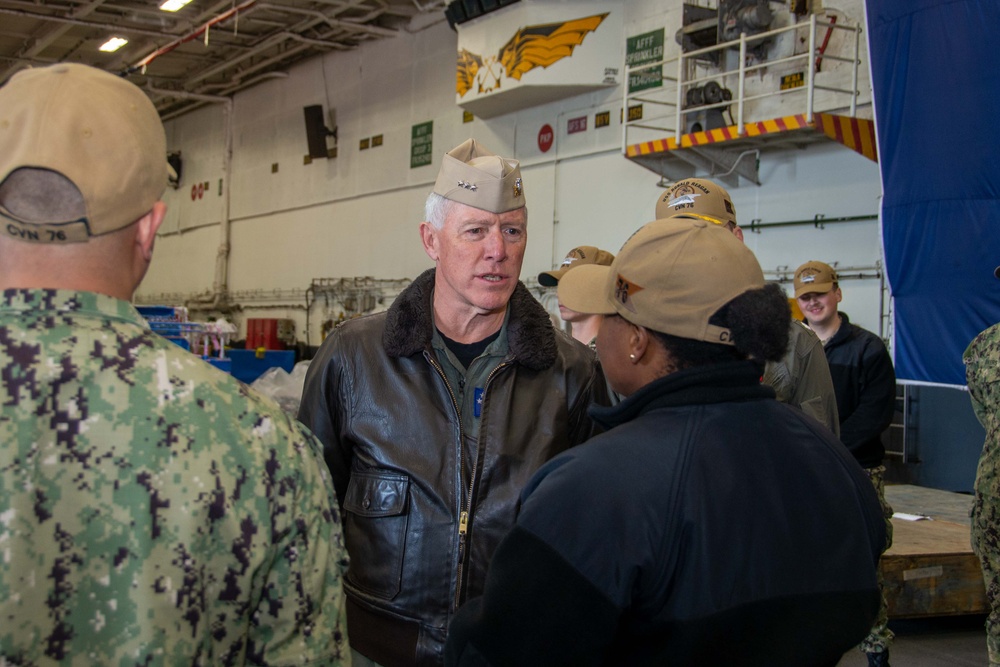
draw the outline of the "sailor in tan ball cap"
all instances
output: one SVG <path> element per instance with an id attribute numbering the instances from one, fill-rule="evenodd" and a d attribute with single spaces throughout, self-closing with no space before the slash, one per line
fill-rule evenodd
<path id="1" fill-rule="evenodd" d="M 0 86 L 0 376 L 0 588 L 0 665 L 239 664 L 350 666 L 343 584 L 348 558 L 320 442 L 274 403 L 182 347 L 155 333 L 131 302 L 152 260 L 157 231 L 165 216 L 168 175 L 166 134 L 156 107 L 143 90 L 115 73 L 73 62 L 20 69 Z"/>
<path id="2" fill-rule="evenodd" d="M 546 287 L 552 287 L 557 286 L 561 278 L 570 270 L 581 266 L 594 264 L 608 267 L 614 259 L 614 255 L 607 251 L 593 246 L 577 246 L 568 253 L 559 268 L 539 273 L 538 278 L 539 284 Z M 570 324 L 570 333 L 577 340 L 587 345 L 592 349 L 596 349 L 596 336 L 603 316 L 599 314 L 577 313 L 559 301 L 559 313 L 562 320 Z"/>
<path id="3" fill-rule="evenodd" d="M 445 155 L 419 229 L 423 247 L 434 264 L 399 295 L 388 311 L 342 323 L 328 337 L 310 367 L 299 418 L 325 441 L 328 462 L 345 514 L 346 541 L 351 557 L 347 610 L 354 665 L 440 665 L 448 621 L 459 603 L 482 594 L 487 566 L 499 540 L 514 523 L 519 493 L 533 473 L 552 456 L 585 440 L 594 430 L 586 409 L 594 400 L 606 404 L 606 386 L 592 352 L 554 328 L 547 312 L 519 280 L 527 239 L 526 191 L 517 160 L 498 156 L 471 138 Z"/>
<path id="4" fill-rule="evenodd" d="M 655 219 L 663 219 L 676 217 L 701 219 L 727 228 L 743 242 L 743 232 L 738 225 L 734 206 L 728 192 L 721 186 L 707 179 L 689 178 L 677 182 L 659 194 L 655 208 Z"/>

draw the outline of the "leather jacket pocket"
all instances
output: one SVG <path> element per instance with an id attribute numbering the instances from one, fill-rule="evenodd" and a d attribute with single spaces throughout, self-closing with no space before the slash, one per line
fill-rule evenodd
<path id="1" fill-rule="evenodd" d="M 362 472 L 354 470 L 351 476 L 344 502 L 344 531 L 351 560 L 346 580 L 360 591 L 390 600 L 400 592 L 404 550 L 408 518 L 408 497 L 409 477 L 398 473 L 378 470 Z"/>

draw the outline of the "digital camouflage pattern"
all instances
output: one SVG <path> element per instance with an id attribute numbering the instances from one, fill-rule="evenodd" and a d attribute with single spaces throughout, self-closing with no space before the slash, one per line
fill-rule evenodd
<path id="1" fill-rule="evenodd" d="M 990 611 L 986 620 L 987 642 L 990 665 L 1000 665 L 1000 427 L 1000 332 L 1000 323 L 980 333 L 970 344 L 962 356 L 966 367 L 966 378 L 973 409 L 986 434 L 985 441 L 978 465 L 973 506 L 971 513 L 971 534 L 972 548 L 980 559 Z"/>
<path id="2" fill-rule="evenodd" d="M 341 580 L 347 565 L 334 494 L 318 441 L 271 402 L 174 344 L 152 333 L 130 303 L 93 293 L 45 290 L 6 290 L 0 299 L 0 665 L 350 665 Z"/>
<path id="3" fill-rule="evenodd" d="M 888 651 L 895 635 L 888 626 L 888 604 L 883 573 L 879 566 L 876 573 L 880 597 L 879 610 L 871 630 L 868 635 L 859 646 L 860 650 L 867 654 L 876 654 Z M 884 554 L 893 544 L 893 526 L 891 520 L 894 510 L 886 499 L 884 477 L 886 469 L 884 465 L 871 468 L 863 469 L 871 481 L 878 497 L 885 525 L 886 540 L 881 553 Z"/>
<path id="4" fill-rule="evenodd" d="M 962 357 L 966 367 L 966 377 L 972 405 L 977 418 L 986 431 L 986 438 L 978 466 L 975 488 L 978 493 L 994 496 L 1000 496 L 1000 404 L 1000 324 L 996 324 L 981 333 L 969 344 Z"/>

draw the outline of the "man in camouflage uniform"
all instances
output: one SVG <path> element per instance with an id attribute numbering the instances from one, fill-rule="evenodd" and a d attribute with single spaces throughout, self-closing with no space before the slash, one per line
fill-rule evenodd
<path id="1" fill-rule="evenodd" d="M 0 493 L 0 664 L 129 665 L 349 665 L 341 576 L 347 565 L 333 489 L 317 441 L 272 403 L 152 331 L 129 302 L 150 261 L 155 233 L 166 211 L 161 197 L 167 181 L 164 130 L 154 107 L 137 87 L 114 75 L 80 65 L 59 65 L 19 72 L 0 91 Z"/>
<path id="2" fill-rule="evenodd" d="M 996 324 L 979 334 L 969 345 L 963 355 L 969 392 L 975 413 L 986 432 L 986 438 L 978 465 L 971 519 L 971 539 L 973 550 L 980 559 L 990 610 L 986 623 L 988 653 L 991 667 L 1000 665 L 1000 529 L 1000 417 L 1000 324 Z"/>

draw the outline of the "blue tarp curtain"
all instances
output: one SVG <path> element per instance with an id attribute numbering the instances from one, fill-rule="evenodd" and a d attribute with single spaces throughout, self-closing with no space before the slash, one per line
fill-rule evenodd
<path id="1" fill-rule="evenodd" d="M 894 302 L 894 360 L 899 381 L 924 384 L 965 385 L 961 355 L 971 338 L 1000 319 L 1000 282 L 992 273 L 1000 263 L 1000 0 L 866 0 L 867 29 L 883 194 L 881 218 L 886 273 Z"/>

